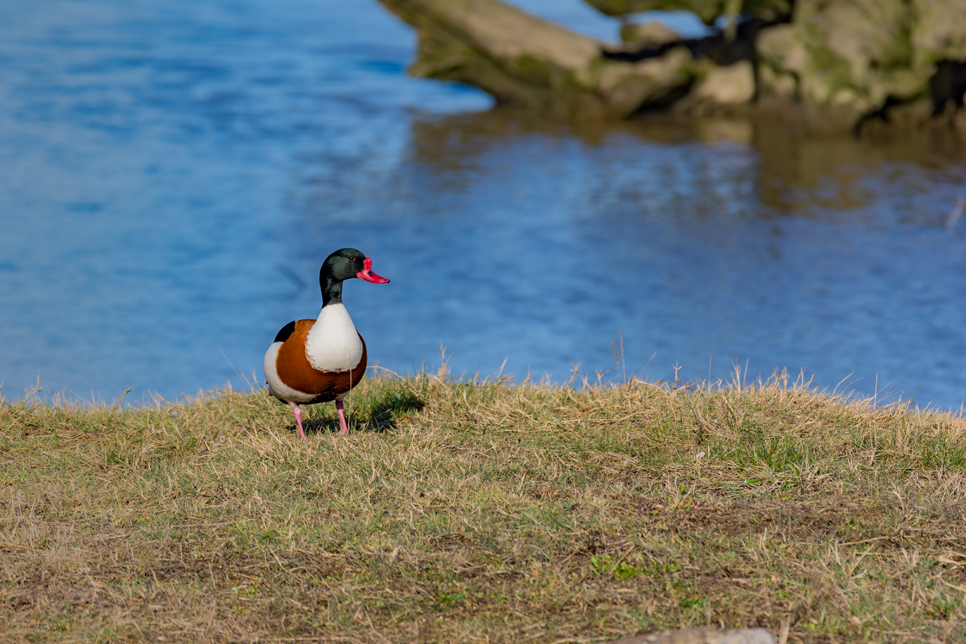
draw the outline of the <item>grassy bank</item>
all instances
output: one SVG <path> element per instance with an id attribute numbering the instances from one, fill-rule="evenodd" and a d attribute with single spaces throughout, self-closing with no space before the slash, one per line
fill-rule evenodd
<path id="1" fill-rule="evenodd" d="M 309 442 L 299 442 L 289 410 L 263 393 L 222 392 L 196 401 L 145 409 L 78 409 L 20 402 L 0 404 L 0 639 L 7 641 L 144 641 L 595 642 L 639 632 L 692 625 L 763 626 L 777 635 L 787 619 L 790 642 L 966 641 L 966 421 L 959 417 L 844 401 L 778 382 L 761 386 L 679 390 L 641 383 L 588 389 L 447 381 L 431 376 L 368 379 L 348 400 L 353 432 L 341 438 L 332 404 L 308 412 Z"/>

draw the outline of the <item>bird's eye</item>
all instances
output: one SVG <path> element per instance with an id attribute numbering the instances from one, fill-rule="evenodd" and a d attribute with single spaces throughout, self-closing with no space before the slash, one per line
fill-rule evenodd
<path id="1" fill-rule="evenodd" d="M 357 258 L 354 256 L 349 256 L 348 259 L 350 261 L 355 261 Z"/>

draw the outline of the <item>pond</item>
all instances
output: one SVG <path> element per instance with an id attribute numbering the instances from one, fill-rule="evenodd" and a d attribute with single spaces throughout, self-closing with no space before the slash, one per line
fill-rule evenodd
<path id="1" fill-rule="evenodd" d="M 966 145 L 951 132 L 918 132 L 866 140 L 799 141 L 781 121 L 649 118 L 605 127 L 552 124 L 531 115 L 491 110 L 490 98 L 471 88 L 406 77 L 416 44 L 412 31 L 373 2 L 127 0 L 11 0 L 0 30 L 0 368 L 3 396 L 10 401 L 35 386 L 71 399 L 140 402 L 262 382 L 261 356 L 282 324 L 319 313 L 318 268 L 328 252 L 347 245 L 362 249 L 391 284 L 347 283 L 343 297 L 369 347 L 370 362 L 400 373 L 439 368 L 442 346 L 451 372 L 568 381 L 576 364 L 583 379 L 730 380 L 737 365 L 747 382 L 784 370 L 821 388 L 959 410 L 966 395 L 966 221 L 948 229 L 950 214 L 966 191 Z M 533 0 L 520 4 L 603 37 L 615 24 L 574 3 Z"/>

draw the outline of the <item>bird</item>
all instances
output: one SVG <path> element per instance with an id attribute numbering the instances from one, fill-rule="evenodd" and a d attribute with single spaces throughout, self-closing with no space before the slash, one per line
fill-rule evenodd
<path id="1" fill-rule="evenodd" d="M 391 281 L 372 272 L 372 260 L 355 248 L 343 248 L 329 255 L 320 268 L 319 279 L 323 306 L 316 320 L 304 319 L 291 321 L 280 329 L 264 357 L 264 373 L 269 391 L 275 398 L 291 406 L 302 441 L 306 441 L 302 420 L 301 405 L 335 401 L 340 421 L 340 434 L 346 434 L 348 429 L 344 414 L 343 399 L 363 377 L 367 364 L 366 344 L 354 324 L 342 300 L 343 281 L 356 278 L 375 284 L 384 284 Z"/>

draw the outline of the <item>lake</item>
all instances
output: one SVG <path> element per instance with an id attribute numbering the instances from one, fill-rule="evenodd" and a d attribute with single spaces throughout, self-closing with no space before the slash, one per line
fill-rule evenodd
<path id="1" fill-rule="evenodd" d="M 865 140 L 799 141 L 780 122 L 656 117 L 607 126 L 553 124 L 533 115 L 491 110 L 491 99 L 470 87 L 408 78 L 404 71 L 415 55 L 415 34 L 374 2 L 122 0 L 5 0 L 0 36 L 0 373 L 3 397 L 14 400 L 36 385 L 72 400 L 140 402 L 262 381 L 261 356 L 283 323 L 319 313 L 318 268 L 328 252 L 347 245 L 362 249 L 391 284 L 347 283 L 343 297 L 368 344 L 370 362 L 399 373 L 438 368 L 443 346 L 451 372 L 567 381 L 575 364 L 587 378 L 705 381 L 730 378 L 737 364 L 749 382 L 783 369 L 822 388 L 959 410 L 966 396 L 966 220 L 947 231 L 948 216 L 966 190 L 966 144 L 952 132 L 919 132 Z M 576 1 L 529 0 L 518 4 L 603 39 L 616 33 L 616 25 Z"/>

